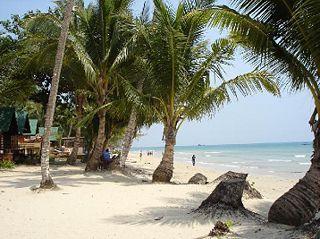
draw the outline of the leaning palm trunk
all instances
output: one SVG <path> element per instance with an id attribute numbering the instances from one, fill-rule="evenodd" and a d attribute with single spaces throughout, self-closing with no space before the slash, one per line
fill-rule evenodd
<path id="1" fill-rule="evenodd" d="M 106 123 L 106 111 L 105 109 L 101 109 L 98 114 L 99 118 L 99 123 L 98 136 L 97 136 L 94 148 L 89 160 L 87 163 L 85 171 L 97 171 L 101 161 L 101 157 L 105 141 L 106 137 L 105 135 Z"/>
<path id="2" fill-rule="evenodd" d="M 125 163 L 128 157 L 129 152 L 131 148 L 133 139 L 135 133 L 137 120 L 137 113 L 135 108 L 133 108 L 131 113 L 129 121 L 125 134 L 123 141 L 121 155 L 120 159 L 120 163 L 121 167 L 125 167 Z"/>
<path id="3" fill-rule="evenodd" d="M 315 138 L 313 143 L 314 151 L 311 162 L 312 164 L 309 170 L 303 178 L 291 189 L 277 200 L 272 206 L 269 212 L 268 218 L 270 222 L 278 223 L 295 226 L 298 226 L 308 222 L 315 217 L 316 213 L 320 208 L 320 133 L 318 128 L 315 134 Z"/>
<path id="4" fill-rule="evenodd" d="M 166 130 L 165 137 L 165 150 L 160 164 L 154 172 L 153 175 L 153 182 L 162 182 L 169 183 L 173 175 L 173 165 L 174 153 L 174 149 L 176 142 L 176 131 L 173 126 L 169 126 Z"/>
<path id="5" fill-rule="evenodd" d="M 49 162 L 50 142 L 49 138 L 54 116 L 59 83 L 66 43 L 68 31 L 72 16 L 72 11 L 74 4 L 74 0 L 68 0 L 66 10 L 60 35 L 58 45 L 53 74 L 52 81 L 48 103 L 46 111 L 45 122 L 45 131 L 43 139 L 42 147 L 41 152 L 41 169 L 42 179 L 40 185 L 41 188 L 51 188 L 55 186 L 49 171 Z"/>
<path id="6" fill-rule="evenodd" d="M 128 157 L 132 144 L 134 136 L 136 130 L 137 122 L 137 111 L 136 107 L 133 107 L 130 116 L 128 125 L 126 129 L 125 135 L 123 141 L 121 154 L 120 161 L 120 165 L 121 167 L 125 167 L 125 163 Z M 143 77 L 138 83 L 138 85 L 137 89 L 140 94 L 142 91 L 144 81 Z"/>

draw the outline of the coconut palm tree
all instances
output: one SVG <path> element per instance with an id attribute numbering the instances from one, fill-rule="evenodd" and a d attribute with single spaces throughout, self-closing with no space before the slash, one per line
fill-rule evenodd
<path id="1" fill-rule="evenodd" d="M 249 62 L 254 63 L 281 77 L 284 85 L 289 86 L 291 90 L 296 91 L 306 88 L 313 97 L 315 108 L 309 123 L 314 134 L 312 164 L 309 170 L 303 178 L 291 189 L 277 200 L 272 206 L 269 212 L 269 221 L 279 223 L 291 225 L 301 225 L 311 220 L 320 208 L 320 133 L 319 129 L 320 103 L 320 90 L 319 86 L 320 68 L 320 50 L 319 46 L 320 28 L 320 2 L 313 0 L 299 0 L 295 1 L 283 0 L 279 1 L 269 0 L 243 1 L 235 0 L 231 1 L 238 12 L 227 7 L 216 8 L 212 10 L 214 12 L 213 25 L 229 29 L 233 40 L 243 46 Z"/>
<path id="2" fill-rule="evenodd" d="M 272 81 L 272 77 L 267 72 L 251 72 L 227 81 L 223 81 L 223 65 L 227 65 L 232 60 L 236 46 L 224 39 L 214 42 L 209 50 L 208 44 L 204 39 L 204 33 L 208 23 L 211 18 L 214 1 L 184 1 L 179 4 L 176 12 L 168 6 L 161 0 L 154 0 L 155 10 L 151 30 L 145 34 L 148 42 L 148 59 L 152 68 L 153 89 L 152 96 L 155 101 L 154 108 L 162 122 L 164 129 L 165 148 L 162 160 L 153 175 L 153 182 L 170 182 L 173 172 L 174 148 L 176 144 L 176 136 L 182 124 L 187 120 L 201 119 L 203 115 L 213 113 L 238 94 L 246 95 L 265 90 L 275 95 L 279 94 L 276 84 Z M 210 80 L 210 72 L 216 77 L 215 87 Z M 222 84 L 217 84 L 220 80 Z"/>
<path id="3" fill-rule="evenodd" d="M 100 0 L 97 5 L 90 5 L 87 9 L 83 9 L 78 12 L 79 21 L 81 26 L 81 35 L 75 32 L 71 40 L 78 58 L 84 67 L 86 75 L 95 94 L 97 107 L 102 108 L 98 111 L 99 125 L 98 133 L 93 151 L 87 164 L 86 171 L 92 171 L 97 170 L 106 136 L 105 134 L 106 116 L 106 108 L 100 106 L 103 106 L 109 103 L 108 99 L 115 88 L 115 82 L 124 78 L 120 75 L 121 64 L 125 62 L 128 55 L 128 45 L 131 40 L 133 35 L 132 30 L 132 17 L 129 10 L 131 0 Z"/>
<path id="4" fill-rule="evenodd" d="M 49 165 L 50 139 L 49 141 L 50 132 L 53 121 L 57 96 L 60 77 L 66 42 L 67 39 L 69 26 L 72 18 L 72 12 L 74 5 L 74 0 L 68 0 L 64 18 L 61 30 L 61 34 L 59 40 L 58 46 L 53 74 L 49 98 L 48 103 L 46 110 L 45 123 L 45 131 L 42 143 L 41 154 L 41 169 L 42 179 L 40 185 L 41 188 L 51 188 L 55 186 L 55 185 L 50 174 Z"/>
<path id="5" fill-rule="evenodd" d="M 106 118 L 107 108 L 102 106 L 108 105 L 111 94 L 117 89 L 118 82 L 123 78 L 119 72 L 123 63 L 126 61 L 128 54 L 128 45 L 132 38 L 132 17 L 129 10 L 131 0 L 100 0 L 95 4 L 91 4 L 85 8 L 83 3 L 77 5 L 77 10 L 74 24 L 72 24 L 70 31 L 70 36 L 68 39 L 68 44 L 83 68 L 89 88 L 95 98 L 96 108 L 99 109 L 97 113 L 99 119 L 98 124 L 98 132 L 93 149 L 86 167 L 86 171 L 94 171 L 98 168 L 102 151 L 106 137 Z M 50 19 L 52 23 L 59 25 L 61 21 L 52 14 L 44 16 L 44 20 Z"/>

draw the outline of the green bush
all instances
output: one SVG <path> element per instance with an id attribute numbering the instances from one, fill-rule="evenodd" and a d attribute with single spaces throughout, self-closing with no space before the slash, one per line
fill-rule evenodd
<path id="1" fill-rule="evenodd" d="M 2 160 L 4 161 L 0 161 L 0 168 L 3 169 L 12 169 L 16 166 L 15 165 L 13 161 L 6 160 Z"/>

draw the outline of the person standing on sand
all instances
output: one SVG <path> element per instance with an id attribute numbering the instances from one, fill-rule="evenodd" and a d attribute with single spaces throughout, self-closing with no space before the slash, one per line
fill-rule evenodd
<path id="1" fill-rule="evenodd" d="M 140 155 L 139 153 L 140 160 L 141 162 L 142 158 L 142 150 L 140 150 Z"/>
<path id="2" fill-rule="evenodd" d="M 196 156 L 194 154 L 192 157 L 192 165 L 195 166 Z"/>

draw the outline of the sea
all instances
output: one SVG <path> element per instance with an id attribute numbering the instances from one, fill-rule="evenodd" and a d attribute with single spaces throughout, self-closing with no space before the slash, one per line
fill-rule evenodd
<path id="1" fill-rule="evenodd" d="M 257 175 L 273 175 L 288 178 L 301 178 L 307 171 L 311 165 L 310 161 L 312 154 L 312 142 L 291 142 L 287 143 L 268 143 L 246 144 L 211 145 L 183 146 L 176 146 L 175 149 L 174 161 L 186 163 L 191 165 L 192 154 L 196 156 L 196 166 L 223 172 L 231 170 L 231 171 L 242 172 Z M 145 147 L 141 148 L 133 148 L 133 152 L 143 152 L 143 157 L 147 156 L 147 151 L 153 151 L 155 157 L 161 157 L 164 149 L 163 147 Z"/>

